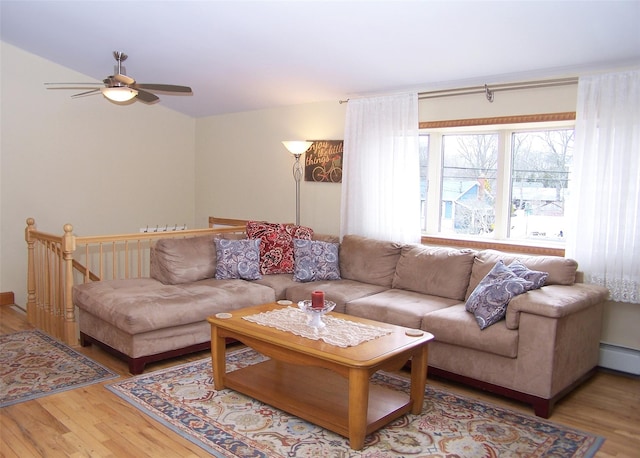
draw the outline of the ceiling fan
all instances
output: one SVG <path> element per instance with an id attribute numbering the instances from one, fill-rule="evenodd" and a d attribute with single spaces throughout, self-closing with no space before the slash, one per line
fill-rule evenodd
<path id="1" fill-rule="evenodd" d="M 103 80 L 104 85 L 98 87 L 99 83 L 44 83 L 48 86 L 62 85 L 67 87 L 47 87 L 47 89 L 77 89 L 81 86 L 89 85 L 98 86 L 87 91 L 78 93 L 71 96 L 73 98 L 83 97 L 100 93 L 107 98 L 116 102 L 126 102 L 135 98 L 145 103 L 150 104 L 158 101 L 159 97 L 151 92 L 158 92 L 166 93 L 170 95 L 185 94 L 192 94 L 192 88 L 185 86 L 162 84 L 146 84 L 138 83 L 131 77 L 126 75 L 122 63 L 126 60 L 128 56 L 122 52 L 114 51 L 113 55 L 117 63 L 115 74 L 107 77 Z"/>

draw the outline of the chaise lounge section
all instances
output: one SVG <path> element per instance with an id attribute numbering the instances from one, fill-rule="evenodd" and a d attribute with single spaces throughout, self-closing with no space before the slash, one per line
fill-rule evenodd
<path id="1" fill-rule="evenodd" d="M 336 311 L 430 332 L 436 337 L 429 349 L 429 374 L 441 376 L 504 395 L 531 404 L 537 416 L 548 417 L 555 402 L 594 371 L 598 362 L 603 303 L 609 295 L 606 289 L 576 282 L 577 266 L 575 261 L 559 257 L 514 256 L 491 250 L 477 251 L 394 243 L 352 235 L 345 236 L 339 244 L 336 238 L 313 235 L 312 243 L 319 249 L 336 243 L 339 249 L 339 257 L 333 260 L 340 279 L 303 281 L 290 273 L 264 274 L 258 279 L 216 279 L 216 266 L 222 253 L 216 252 L 214 236 L 160 240 L 152 249 L 150 278 L 102 281 L 73 286 L 73 300 L 78 310 L 82 344 L 98 343 L 128 360 L 131 373 L 140 373 L 146 363 L 209 347 L 210 330 L 205 318 L 216 313 L 283 299 L 295 302 L 310 298 L 311 291 L 323 290 L 327 299 L 336 302 Z M 547 273 L 545 286 L 518 294 L 509 301 L 504 318 L 481 330 L 475 315 L 466 309 L 470 297 L 499 261 L 507 266 L 517 261 L 534 271 Z"/>

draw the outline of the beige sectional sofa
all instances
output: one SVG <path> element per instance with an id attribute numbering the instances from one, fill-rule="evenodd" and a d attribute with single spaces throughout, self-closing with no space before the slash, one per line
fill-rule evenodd
<path id="1" fill-rule="evenodd" d="M 595 371 L 598 361 L 603 304 L 609 292 L 601 287 L 576 282 L 577 264 L 573 260 L 557 257 L 516 256 L 491 250 L 477 251 L 400 244 L 355 236 L 345 236 L 339 246 L 340 280 L 295 281 L 292 274 L 264 275 L 258 280 L 215 279 L 217 255 L 212 235 L 187 239 L 159 240 L 151 255 L 151 278 L 95 282 L 74 286 L 73 297 L 78 309 L 82 345 L 98 343 L 128 360 L 132 374 L 142 372 L 146 363 L 206 348 L 210 342 L 210 328 L 205 318 L 218 312 L 284 299 L 295 302 L 309 298 L 313 290 L 324 290 L 327 299 L 336 302 L 335 311 L 431 332 L 435 337 L 429 348 L 429 374 L 445 377 L 514 398 L 532 405 L 537 416 L 548 417 L 554 402 Z M 465 305 L 472 293 L 500 259 L 508 266 L 517 259 L 530 269 L 549 273 L 544 286 L 512 297 L 507 307 L 505 318 L 481 330 L 474 314 L 466 310 Z M 338 242 L 330 236 L 323 241 Z"/>

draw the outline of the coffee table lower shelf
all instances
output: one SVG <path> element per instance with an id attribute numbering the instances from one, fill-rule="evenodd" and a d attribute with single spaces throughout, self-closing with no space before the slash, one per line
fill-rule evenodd
<path id="1" fill-rule="evenodd" d="M 226 373 L 224 377 L 225 386 L 346 437 L 350 438 L 349 421 L 349 388 L 347 378 L 327 369 L 310 366 L 295 365 L 271 359 L 264 362 Z M 412 406 L 412 402 L 406 393 L 379 386 L 372 383 L 369 388 L 366 434 L 370 434 L 391 421 L 409 412 Z"/>

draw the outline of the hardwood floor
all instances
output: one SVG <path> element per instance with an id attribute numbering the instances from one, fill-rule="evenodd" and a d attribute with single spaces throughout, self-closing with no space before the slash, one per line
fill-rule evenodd
<path id="1" fill-rule="evenodd" d="M 179 457 L 209 457 L 208 453 L 140 412 L 105 389 L 99 383 L 0 409 L 0 457 Z M 640 457 L 640 378 L 601 370 L 592 378 L 558 403 L 553 412 L 550 421 L 597 434 L 606 438 L 596 457 Z M 532 414 L 530 407 L 492 395 L 451 383 L 429 378 L 428 383 L 445 388 L 469 397 L 480 399 L 515 410 Z M 27 322 L 25 314 L 16 306 L 0 306 L 0 335 L 32 328 Z M 78 350 L 124 377 L 129 377 L 127 365 L 95 347 L 78 348 Z M 192 356 L 149 365 L 145 372 L 209 356 L 207 351 Z"/>

